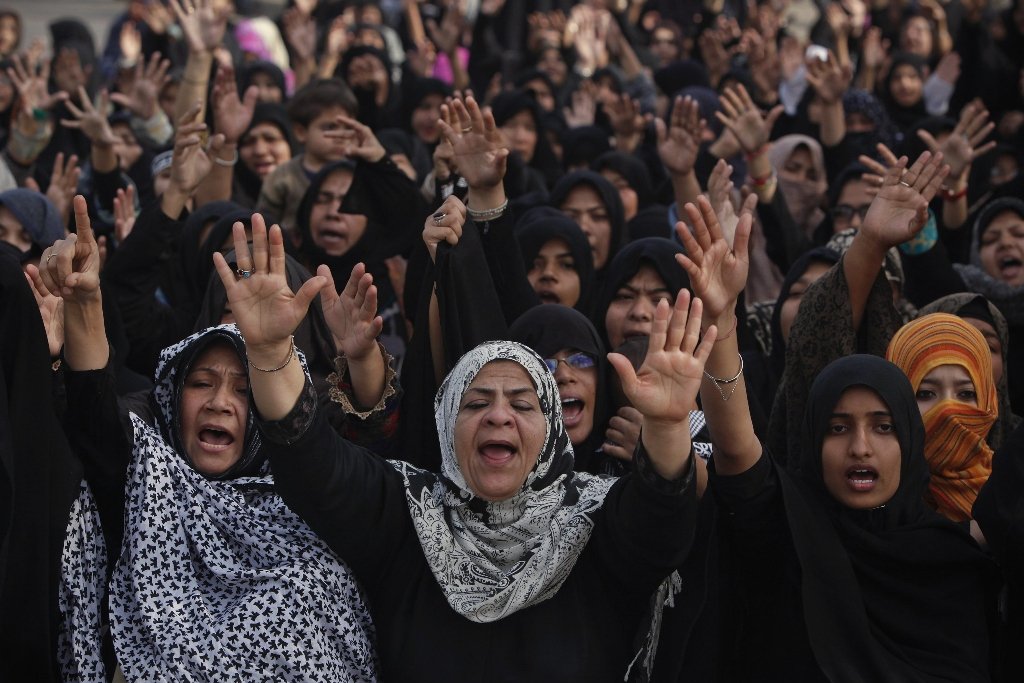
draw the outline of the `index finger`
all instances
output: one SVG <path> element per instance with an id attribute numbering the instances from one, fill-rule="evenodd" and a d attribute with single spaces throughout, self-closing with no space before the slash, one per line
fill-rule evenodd
<path id="1" fill-rule="evenodd" d="M 88 211 L 88 205 L 83 195 L 79 194 L 73 198 L 73 206 L 75 218 L 76 232 L 79 241 L 88 244 L 95 244 L 96 240 L 91 225 L 91 221 Z"/>

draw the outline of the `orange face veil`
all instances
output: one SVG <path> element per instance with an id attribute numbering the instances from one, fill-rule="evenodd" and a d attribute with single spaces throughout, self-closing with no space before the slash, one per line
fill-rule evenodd
<path id="1" fill-rule="evenodd" d="M 992 452 L 985 439 L 998 415 L 998 400 L 992 376 L 991 355 L 983 335 L 975 328 L 955 315 L 936 313 L 918 318 L 899 330 L 889 344 L 886 357 L 904 371 L 916 392 L 927 375 L 939 366 L 954 365 L 965 368 L 973 383 L 977 396 L 977 407 L 953 400 L 942 400 L 922 415 L 926 432 L 925 453 L 931 475 L 930 492 L 934 506 L 940 513 L 957 522 L 971 519 L 971 509 L 979 491 L 991 472 Z"/>

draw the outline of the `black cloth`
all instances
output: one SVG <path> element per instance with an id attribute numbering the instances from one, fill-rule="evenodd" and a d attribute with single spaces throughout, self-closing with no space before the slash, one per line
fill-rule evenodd
<path id="1" fill-rule="evenodd" d="M 516 224 L 516 234 L 521 250 L 524 267 L 528 272 L 532 267 L 534 260 L 545 244 L 554 239 L 560 239 L 568 245 L 580 283 L 580 296 L 573 308 L 586 315 L 590 313 L 595 292 L 593 257 L 589 242 L 578 225 L 558 210 L 551 207 L 534 207 L 523 214 Z"/>
<path id="2" fill-rule="evenodd" d="M 372 454 L 341 439 L 319 417 L 290 447 L 266 440 L 278 490 L 287 503 L 349 564 L 368 596 L 376 629 L 383 681 L 507 681 L 546 680 L 590 682 L 621 680 L 633 654 L 632 638 L 642 624 L 651 594 L 671 568 L 682 562 L 692 539 L 696 502 L 693 485 L 674 495 L 638 474 L 624 477 L 611 488 L 601 509 L 594 516 L 594 528 L 587 546 L 555 597 L 492 623 L 474 623 L 458 615 L 448 604 L 426 562 L 409 513 L 403 479 L 393 467 Z"/>
<path id="3" fill-rule="evenodd" d="M 923 499 L 929 476 L 923 453 L 924 430 L 913 391 L 905 375 L 893 365 L 875 356 L 853 355 L 827 365 L 812 385 L 799 441 L 800 475 L 793 475 L 775 464 L 766 451 L 754 467 L 735 477 L 712 476 L 712 487 L 735 526 L 734 543 L 753 542 L 767 534 L 775 534 L 772 544 L 781 555 L 773 559 L 780 584 L 766 602 L 743 613 L 732 610 L 733 618 L 747 622 L 733 629 L 735 652 L 723 652 L 724 659 L 760 673 L 767 680 L 816 680 L 792 672 L 818 669 L 830 681 L 989 681 L 989 624 L 993 566 L 965 530 L 927 508 Z M 835 404 L 848 388 L 863 386 L 877 393 L 889 409 L 902 455 L 898 490 L 885 505 L 871 510 L 853 510 L 841 506 L 828 493 L 822 477 L 822 446 Z M 763 631 L 745 631 L 750 627 L 772 628 L 775 637 L 789 642 L 792 659 L 784 662 L 764 649 Z M 773 609 L 785 610 L 776 619 Z"/>
<path id="4" fill-rule="evenodd" d="M 597 376 L 592 430 L 582 443 L 573 443 L 575 461 L 574 470 L 600 474 L 602 456 L 599 450 L 605 439 L 605 430 L 609 416 L 609 402 L 607 383 L 609 368 L 604 345 L 592 323 L 579 311 L 557 304 L 544 304 L 530 309 L 511 325 L 508 332 L 509 339 L 520 342 L 530 347 L 544 358 L 552 358 L 558 352 L 566 349 L 583 352 L 594 359 Z"/>
<path id="5" fill-rule="evenodd" d="M 1024 650 L 1019 646 L 1024 640 L 1024 425 L 1017 427 L 993 456 L 992 473 L 976 499 L 972 512 L 983 533 L 993 555 L 1001 567 L 1006 587 L 1006 597 L 999 624 L 1001 646 L 998 651 L 997 669 L 1000 681 L 1015 681 L 1024 679 Z"/>
<path id="6" fill-rule="evenodd" d="M 53 406 L 51 361 L 39 311 L 21 268 L 18 249 L 0 242 L 0 357 L 0 616 L 0 680 L 61 681 L 57 657 L 57 640 L 59 624 L 58 589 L 61 556 L 71 506 L 78 494 L 83 469 L 68 445 Z"/>
<path id="7" fill-rule="evenodd" d="M 299 151 L 292 132 L 292 126 L 284 106 L 280 104 L 259 102 L 254 109 L 253 117 L 247 130 L 241 137 L 242 142 L 255 126 L 263 124 L 269 124 L 278 128 L 290 146 L 293 156 Z M 232 194 L 232 200 L 245 207 L 256 207 L 262 186 L 262 179 L 241 160 L 234 166 L 234 172 Z M 282 92 L 286 91 L 282 85 Z"/>

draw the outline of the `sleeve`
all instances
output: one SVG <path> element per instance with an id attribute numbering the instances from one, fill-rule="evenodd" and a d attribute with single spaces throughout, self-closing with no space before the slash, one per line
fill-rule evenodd
<path id="1" fill-rule="evenodd" d="M 338 406 L 343 419 L 339 433 L 346 439 L 380 455 L 390 455 L 394 449 L 393 442 L 397 433 L 401 399 L 401 388 L 394 367 L 394 360 L 378 341 L 379 347 L 384 355 L 386 366 L 385 389 L 377 405 L 364 409 L 357 406 L 350 382 L 347 357 L 340 355 L 334 361 L 335 371 L 326 378 L 329 388 L 330 401 Z"/>
<path id="2" fill-rule="evenodd" d="M 112 172 L 93 172 L 93 204 L 99 215 L 103 216 L 105 222 L 113 223 L 113 203 L 117 190 L 127 188 L 129 181 L 119 168 L 115 168 Z"/>
<path id="3" fill-rule="evenodd" d="M 696 466 L 692 461 L 688 472 L 677 480 L 663 479 L 653 469 L 641 443 L 637 449 L 635 471 L 621 478 L 609 491 L 595 521 L 595 527 L 590 541 L 603 567 L 617 583 L 647 594 L 650 589 L 683 564 L 692 543 L 696 528 L 697 506 L 695 479 Z"/>
<path id="4" fill-rule="evenodd" d="M 315 393 L 308 381 L 293 412 L 278 422 L 257 421 L 271 465 L 276 487 L 286 504 L 300 516 L 320 538 L 351 566 L 360 580 L 368 583 L 387 572 L 399 550 L 414 534 L 405 499 L 405 488 L 400 475 L 392 466 L 369 451 L 342 438 L 331 428 L 321 411 L 316 409 Z"/>
<path id="5" fill-rule="evenodd" d="M 795 437 L 791 433 L 802 421 L 811 384 L 820 372 L 832 361 L 857 352 L 884 356 L 889 340 L 902 325 L 902 320 L 894 306 L 891 286 L 881 269 L 869 295 L 860 329 L 854 329 L 848 288 L 841 260 L 806 290 L 793 323 L 785 355 L 786 363 L 769 420 L 767 448 L 778 456 L 796 451 Z"/>
<path id="6" fill-rule="evenodd" d="M 918 307 L 924 306 L 938 298 L 949 294 L 961 292 L 967 289 L 965 284 L 951 263 L 942 240 L 937 240 L 931 249 L 918 254 L 909 254 L 901 248 L 901 257 L 906 281 L 904 294 L 908 300 Z"/>
<path id="7" fill-rule="evenodd" d="M 164 214 L 158 201 L 153 201 L 140 213 L 132 233 L 108 260 L 103 273 L 103 285 L 114 297 L 123 320 L 125 333 L 130 347 L 129 366 L 144 374 L 151 374 L 161 350 L 188 335 L 195 323 L 198 311 L 186 306 L 171 307 L 158 301 L 156 295 L 165 263 L 176 253 L 176 241 L 180 232 L 181 222 Z"/>
<path id="8" fill-rule="evenodd" d="M 521 250 L 514 231 L 515 220 L 510 210 L 506 210 L 502 216 L 493 221 L 477 223 L 487 262 L 507 325 L 511 325 L 520 315 L 540 302 L 527 277 L 526 269 L 521 256 Z"/>
<path id="9" fill-rule="evenodd" d="M 132 443 L 122 421 L 116 393 L 116 380 L 111 363 L 104 369 L 80 372 L 70 370 L 64 363 L 64 378 L 68 408 L 65 415 L 65 427 L 68 438 L 82 462 L 85 478 L 94 494 L 108 548 L 115 555 L 119 552 L 123 533 L 127 471 L 131 457 Z"/>
<path id="10" fill-rule="evenodd" d="M 784 509 L 782 505 L 781 488 L 775 466 L 767 450 L 763 449 L 761 457 L 751 468 L 740 474 L 725 476 L 716 474 L 713 457 L 709 464 L 709 488 L 717 504 L 728 520 L 728 525 L 734 533 L 738 533 L 747 538 L 742 547 L 766 547 L 775 542 L 779 532 L 785 528 Z"/>

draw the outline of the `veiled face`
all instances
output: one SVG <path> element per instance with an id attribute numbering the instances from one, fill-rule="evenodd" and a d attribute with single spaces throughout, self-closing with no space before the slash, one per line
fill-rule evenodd
<path id="1" fill-rule="evenodd" d="M 947 364 L 936 367 L 923 377 L 916 391 L 915 397 L 922 415 L 942 401 L 951 400 L 966 404 L 974 407 L 978 407 L 978 398 L 976 388 L 968 371 L 963 365 Z"/>
<path id="2" fill-rule="evenodd" d="M 196 470 L 205 475 L 216 476 L 229 470 L 242 457 L 248 413 L 248 376 L 236 352 L 229 345 L 217 343 L 202 351 L 192 363 L 183 385 L 179 407 L 181 414 L 181 442 Z"/>
<path id="3" fill-rule="evenodd" d="M 884 505 L 894 496 L 899 487 L 901 467 L 901 449 L 890 408 L 874 390 L 862 386 L 855 386 L 846 390 L 833 408 L 821 447 L 823 478 L 826 489 L 837 502 L 851 509 L 872 509 Z"/>
<path id="4" fill-rule="evenodd" d="M 513 361 L 497 360 L 486 364 L 471 382 L 461 400 L 454 430 L 454 449 L 459 468 L 467 485 L 474 495 L 488 501 L 500 501 L 510 498 L 520 491 L 527 477 L 535 467 L 545 440 L 547 423 L 531 378 L 523 367 Z"/>

